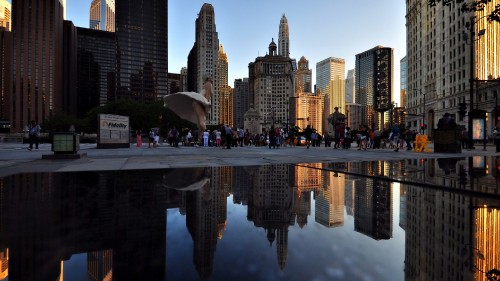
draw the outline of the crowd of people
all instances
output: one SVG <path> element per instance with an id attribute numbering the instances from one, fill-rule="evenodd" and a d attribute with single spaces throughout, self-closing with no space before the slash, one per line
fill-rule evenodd
<path id="1" fill-rule="evenodd" d="M 409 129 L 401 129 L 397 124 L 389 128 L 380 129 L 364 126 L 354 131 L 347 127 L 340 133 L 337 132 L 331 135 L 327 134 L 320 134 L 313 128 L 309 125 L 301 131 L 291 130 L 280 127 L 272 127 L 259 134 L 253 134 L 246 130 L 225 125 L 219 129 L 211 130 L 208 129 L 203 131 L 197 130 L 184 129 L 179 131 L 174 127 L 168 130 L 165 140 L 167 145 L 176 147 L 180 144 L 184 146 L 220 147 L 228 149 L 235 147 L 250 146 L 258 146 L 267 147 L 270 149 L 277 149 L 281 147 L 292 146 L 321 147 L 319 146 L 332 147 L 335 149 L 350 149 L 354 142 L 358 150 L 377 149 L 391 149 L 397 152 L 401 149 L 412 150 L 418 131 Z M 149 143 L 148 147 L 158 147 L 160 144 L 160 134 L 158 128 L 154 128 L 149 131 L 148 137 Z M 141 134 L 138 130 L 137 137 L 137 146 L 142 146 Z"/>

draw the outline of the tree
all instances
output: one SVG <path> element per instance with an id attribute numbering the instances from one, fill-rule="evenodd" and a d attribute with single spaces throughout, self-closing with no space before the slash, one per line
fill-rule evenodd
<path id="1" fill-rule="evenodd" d="M 438 3 L 442 3 L 447 6 L 454 3 L 462 6 L 461 7 L 461 12 L 468 12 L 483 11 L 487 5 L 492 3 L 493 0 L 475 0 L 470 2 L 466 0 L 428 0 L 429 6 L 433 7 L 437 5 Z M 496 22 L 500 23 L 500 4 L 497 4 L 492 12 L 486 17 L 489 22 Z"/>

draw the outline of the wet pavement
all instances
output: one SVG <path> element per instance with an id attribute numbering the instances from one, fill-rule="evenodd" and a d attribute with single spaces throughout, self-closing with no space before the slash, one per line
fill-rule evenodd
<path id="1" fill-rule="evenodd" d="M 378 149 L 358 150 L 355 146 L 350 149 L 334 149 L 330 147 L 312 147 L 308 149 L 304 146 L 292 147 L 282 147 L 278 149 L 270 149 L 266 147 L 247 146 L 228 149 L 217 147 L 184 146 L 172 147 L 167 144 L 163 144 L 157 148 L 137 147 L 132 143 L 130 148 L 108 149 L 97 149 L 95 144 L 81 144 L 79 152 L 87 155 L 79 159 L 49 160 L 42 160 L 42 155 L 52 155 L 51 144 L 41 144 L 38 150 L 27 151 L 27 144 L 13 143 L 0 143 L 0 176 L 26 172 L 51 172 L 123 170 L 161 169 L 170 168 L 201 167 L 244 166 L 253 166 L 275 164 L 320 163 L 355 161 L 390 160 L 430 158 L 449 158 L 477 156 L 496 155 L 494 146 L 489 143 L 484 151 L 482 145 L 473 150 L 464 150 L 460 153 L 419 153 L 401 148 L 397 153 L 391 149 Z"/>

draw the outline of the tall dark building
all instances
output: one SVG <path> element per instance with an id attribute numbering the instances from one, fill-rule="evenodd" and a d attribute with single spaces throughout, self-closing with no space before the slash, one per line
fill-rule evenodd
<path id="1" fill-rule="evenodd" d="M 77 55 L 77 35 L 76 28 L 73 23 L 73 22 L 65 20 L 63 24 L 63 87 L 62 106 L 62 110 L 69 115 L 76 116 L 77 112 L 77 104 L 76 77 Z"/>
<path id="2" fill-rule="evenodd" d="M 250 108 L 249 85 L 249 80 L 247 77 L 242 79 L 235 79 L 234 82 L 234 126 L 240 128 L 244 128 L 244 115 Z"/>
<path id="3" fill-rule="evenodd" d="M 77 116 L 82 117 L 91 109 L 95 107 L 105 105 L 110 100 L 114 99 L 116 88 L 116 46 L 117 42 L 116 33 L 84 28 L 77 28 L 77 102 L 78 105 Z"/>
<path id="4" fill-rule="evenodd" d="M 10 94 L 11 68 L 11 64 L 10 60 L 12 57 L 12 33 L 4 28 L 0 26 L 0 120 L 4 121 L 9 119 L 9 112 L 10 114 L 9 106 Z"/>
<path id="5" fill-rule="evenodd" d="M 130 98 L 141 101 L 157 99 L 167 94 L 168 52 L 168 8 L 167 1 L 163 0 L 121 0 L 116 2 L 116 35 L 118 39 L 118 57 L 117 98 Z"/>
<path id="6" fill-rule="evenodd" d="M 63 7 L 60 0 L 12 0 L 13 62 L 12 81 L 13 81 L 10 104 L 11 112 L 11 132 L 22 131 L 31 119 L 41 122 L 52 114 L 62 110 L 62 67 Z"/>
<path id="7" fill-rule="evenodd" d="M 369 126 L 377 126 L 383 129 L 384 121 L 381 114 L 377 114 L 377 112 L 384 112 L 391 109 L 393 81 L 393 49 L 380 46 L 376 47 L 356 55 L 355 70 L 355 97 L 356 103 L 361 104 L 361 124 Z"/>

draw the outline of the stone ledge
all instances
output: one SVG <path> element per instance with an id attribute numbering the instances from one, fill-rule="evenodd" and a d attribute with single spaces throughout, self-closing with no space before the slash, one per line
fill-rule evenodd
<path id="1" fill-rule="evenodd" d="M 87 153 L 78 153 L 74 154 L 48 154 L 42 155 L 42 159 L 45 160 L 63 160 L 76 159 L 80 159 L 87 156 Z"/>

